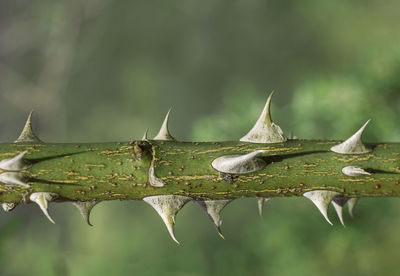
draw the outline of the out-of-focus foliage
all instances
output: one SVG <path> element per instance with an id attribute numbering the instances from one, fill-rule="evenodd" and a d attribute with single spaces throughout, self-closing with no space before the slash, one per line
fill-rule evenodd
<path id="1" fill-rule="evenodd" d="M 37 111 L 34 123 L 42 140 L 62 142 L 126 140 L 140 138 L 146 127 L 155 135 L 167 109 L 173 105 L 170 128 L 176 138 L 196 140 L 237 140 L 249 130 L 258 116 L 270 91 L 276 90 L 272 106 L 273 118 L 286 132 L 304 138 L 345 139 L 369 118 L 373 119 L 364 134 L 367 141 L 400 141 L 400 70 L 399 1 L 272 1 L 250 0 L 228 1 L 70 1 L 0 1 L 0 139 L 12 142 L 18 134 L 31 107 Z M 150 207 L 141 202 L 103 202 L 93 210 L 93 228 L 86 226 L 72 205 L 55 203 L 50 207 L 57 224 L 49 224 L 35 205 L 20 206 L 9 214 L 2 213 L 0 223 L 0 275 L 305 275 L 398 275 L 397 253 L 400 246 L 399 199 L 362 199 L 356 209 L 355 221 L 345 216 L 348 227 L 343 229 L 336 218 L 334 227 L 328 226 L 311 202 L 300 198 L 274 199 L 266 203 L 264 220 L 258 218 L 255 200 L 242 199 L 232 202 L 222 213 L 225 242 L 219 238 L 205 214 L 191 202 L 177 216 L 176 235 L 183 245 L 178 247 L 171 241 L 161 220 Z"/>

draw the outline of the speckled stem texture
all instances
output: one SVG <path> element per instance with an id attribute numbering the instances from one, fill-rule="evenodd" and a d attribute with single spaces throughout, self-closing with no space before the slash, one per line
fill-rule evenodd
<path id="1" fill-rule="evenodd" d="M 263 144 L 243 142 L 187 142 L 151 140 L 147 141 L 82 144 L 0 144 L 0 159 L 11 158 L 27 150 L 24 160 L 29 165 L 20 172 L 25 175 L 28 187 L 0 183 L 0 202 L 14 203 L 25 202 L 33 192 L 48 192 L 58 195 L 53 201 L 90 201 L 113 200 L 132 200 L 157 195 L 183 195 L 196 200 L 215 199 L 231 199 L 241 197 L 263 197 L 302 196 L 306 191 L 323 190 L 335 191 L 346 197 L 389 196 L 396 197 L 400 196 L 400 143 L 366 144 L 372 151 L 358 155 L 334 153 L 329 149 L 339 141 L 295 140 L 272 144 Z M 237 175 L 220 173 L 211 166 L 212 161 L 220 156 L 245 154 L 257 150 L 265 150 L 269 151 L 259 155 L 267 164 L 264 168 L 255 172 Z M 341 170 L 348 165 L 362 168 L 372 174 L 359 177 L 346 176 Z M 160 187 L 151 186 L 149 182 L 149 170 L 153 160 L 154 175 L 166 185 Z"/>

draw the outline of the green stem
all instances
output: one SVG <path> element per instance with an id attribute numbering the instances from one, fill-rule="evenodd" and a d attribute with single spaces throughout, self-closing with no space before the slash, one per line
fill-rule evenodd
<path id="1" fill-rule="evenodd" d="M 68 144 L 0 144 L 0 160 L 14 157 L 24 151 L 28 151 L 24 158 L 30 166 L 21 171 L 27 178 L 28 187 L 0 183 L 0 202 L 18 203 L 28 198 L 30 194 L 37 192 L 50 192 L 58 195 L 55 201 L 88 201 L 141 199 L 145 197 L 157 195 L 183 195 L 195 199 L 228 199 L 242 197 L 267 197 L 300 196 L 305 192 L 315 190 L 326 190 L 335 191 L 346 197 L 387 196 L 400 197 L 400 144 L 365 144 L 373 151 L 363 154 L 341 154 L 330 151 L 331 146 L 338 145 L 338 141 L 292 140 L 281 143 L 263 144 L 241 142 L 209 142 L 205 143 L 150 140 L 131 143 Z M 211 162 L 220 156 L 244 154 L 260 149 L 269 151 L 258 156 L 268 164 L 265 168 L 251 173 L 236 175 L 221 174 L 211 166 Z M 342 174 L 342 168 L 348 166 L 356 166 L 368 171 L 371 175 L 353 177 Z M 166 183 L 163 187 L 152 187 L 147 176 L 153 159 L 155 177 Z"/>

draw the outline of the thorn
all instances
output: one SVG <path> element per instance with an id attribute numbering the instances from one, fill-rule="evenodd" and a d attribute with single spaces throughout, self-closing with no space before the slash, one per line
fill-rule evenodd
<path id="1" fill-rule="evenodd" d="M 230 200 L 215 200 L 195 201 L 204 211 L 205 211 L 212 221 L 218 233 L 221 238 L 226 239 L 223 235 L 220 227 L 221 227 L 222 222 L 220 219 L 220 213 L 225 206 L 233 200 L 228 199 Z"/>
<path id="2" fill-rule="evenodd" d="M 321 190 L 317 190 L 313 191 L 310 191 L 303 194 L 303 196 L 311 200 L 314 204 L 319 210 L 329 224 L 333 225 L 331 221 L 329 220 L 328 215 L 328 210 L 330 202 L 335 198 L 335 197 L 340 195 L 340 193 L 331 191 Z"/>
<path id="3" fill-rule="evenodd" d="M 174 229 L 175 217 L 177 213 L 187 202 L 191 200 L 191 198 L 185 196 L 173 195 L 161 195 L 159 196 L 152 196 L 143 198 L 143 200 L 154 208 L 160 216 L 164 222 L 168 230 L 171 237 L 176 243 L 180 244 L 175 237 L 174 233 Z"/>
<path id="4" fill-rule="evenodd" d="M 211 166 L 216 170 L 222 173 L 233 174 L 243 174 L 252 172 L 257 171 L 262 169 L 266 166 L 266 162 L 263 159 L 255 157 L 261 154 L 267 152 L 267 150 L 258 150 L 242 155 L 228 155 L 219 157 L 213 160 Z"/>
<path id="5" fill-rule="evenodd" d="M 28 178 L 26 175 L 18 172 L 4 172 L 0 174 L 0 182 L 1 182 L 7 185 L 12 185 L 21 186 L 27 188 L 28 188 L 31 186 L 25 182 Z"/>
<path id="6" fill-rule="evenodd" d="M 86 201 L 84 202 L 79 201 L 75 202 L 72 202 L 72 203 L 79 211 L 85 221 L 89 226 L 93 226 L 90 221 L 90 215 L 92 208 L 100 202 L 101 201 Z"/>
<path id="7" fill-rule="evenodd" d="M 354 216 L 353 211 L 356 204 L 358 200 L 358 198 L 350 198 L 348 201 L 348 210 L 350 217 L 354 219 Z"/>
<path id="8" fill-rule="evenodd" d="M 146 129 L 146 130 L 142 138 L 142 141 L 148 141 L 148 130 L 150 129 Z"/>
<path id="9" fill-rule="evenodd" d="M 32 110 L 28 116 L 27 120 L 23 129 L 20 135 L 16 141 L 13 143 L 43 143 L 34 133 L 32 127 L 32 116 L 34 111 Z"/>
<path id="10" fill-rule="evenodd" d="M 169 134 L 168 124 L 170 113 L 172 109 L 170 108 L 167 113 L 162 125 L 158 133 L 154 138 L 154 140 L 176 140 Z"/>
<path id="11" fill-rule="evenodd" d="M 260 217 L 264 216 L 263 215 L 263 206 L 264 202 L 269 200 L 271 198 L 258 198 L 258 208 Z"/>
<path id="12" fill-rule="evenodd" d="M 366 127 L 370 121 L 370 118 L 357 132 L 345 141 L 339 144 L 332 147 L 331 146 L 331 151 L 338 153 L 345 154 L 361 154 L 370 152 L 371 150 L 366 148 L 362 141 L 362 135 Z"/>
<path id="13" fill-rule="evenodd" d="M 260 116 L 257 121 L 253 127 L 245 136 L 239 140 L 245 142 L 260 143 L 276 143 L 285 142 L 287 139 L 284 137 L 283 132 L 279 126 L 272 122 L 270 111 L 270 107 L 273 93 L 272 91 L 269 96 L 262 112 Z"/>
<path id="14" fill-rule="evenodd" d="M 19 171 L 24 169 L 28 167 L 24 159 L 25 154 L 26 156 L 27 151 L 25 151 L 12 158 L 0 160 L 0 169 L 4 170 L 13 171 Z"/>
<path id="15" fill-rule="evenodd" d="M 359 176 L 367 175 L 371 175 L 372 174 L 368 172 L 361 168 L 353 166 L 347 166 L 343 168 L 342 169 L 342 173 L 348 176 L 356 177 Z"/>
<path id="16" fill-rule="evenodd" d="M 333 200 L 332 203 L 333 206 L 341 223 L 344 226 L 342 227 L 346 227 L 344 223 L 343 216 L 343 206 L 340 205 Z"/>
<path id="17" fill-rule="evenodd" d="M 150 185 L 154 187 L 163 187 L 165 184 L 166 183 L 155 175 L 154 162 L 154 157 L 153 160 L 151 162 L 150 169 L 149 167 L 148 180 Z"/>
<path id="18" fill-rule="evenodd" d="M 9 212 L 13 210 L 18 204 L 16 203 L 2 203 L 1 205 L 3 209 L 5 212 Z"/>
<path id="19" fill-rule="evenodd" d="M 33 193 L 30 195 L 30 199 L 33 203 L 34 202 L 39 205 L 40 208 L 48 219 L 54 224 L 55 224 L 54 220 L 51 218 L 48 212 L 48 202 L 52 200 L 55 196 L 55 194 L 53 194 L 46 192 L 35 192 L 37 193 Z"/>

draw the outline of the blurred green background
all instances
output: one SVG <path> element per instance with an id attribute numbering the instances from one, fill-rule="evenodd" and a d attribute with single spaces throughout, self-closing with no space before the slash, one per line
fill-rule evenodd
<path id="1" fill-rule="evenodd" d="M 15 141 L 29 111 L 35 108 L 34 126 L 44 141 L 60 142 L 127 141 L 140 138 L 147 127 L 155 135 L 168 108 L 174 107 L 169 128 L 178 140 L 237 140 L 245 134 L 255 122 L 271 89 L 276 91 L 272 105 L 273 118 L 288 135 L 293 134 L 301 138 L 345 139 L 371 117 L 371 122 L 364 136 L 366 141 L 400 142 L 399 116 L 400 112 L 400 2 L 395 0 L 333 1 L 277 1 L 247 0 L 225 1 L 136 1 L 86 0 L 52 1 L 0 0 L 0 141 Z M 176 234 L 182 245 L 178 246 L 170 238 L 161 220 L 153 209 L 141 202 L 104 202 L 94 208 L 92 218 L 95 227 L 88 227 L 71 204 L 52 204 L 50 208 L 57 225 L 50 224 L 35 205 L 20 206 L 10 214 L 2 213 L 0 221 L 0 275 L 305 275 L 398 275 L 400 268 L 398 258 L 400 247 L 400 205 L 398 199 L 361 199 L 355 211 L 356 217 L 353 221 L 346 215 L 347 228 L 342 228 L 330 209 L 335 226 L 328 225 L 310 201 L 300 198 L 286 198 L 267 201 L 263 220 L 258 217 L 255 199 L 237 199 L 222 212 L 225 241 L 220 239 L 206 215 L 191 202 L 177 215 Z"/>

